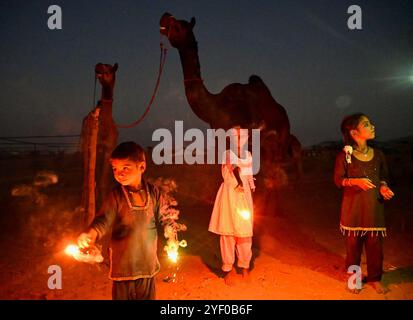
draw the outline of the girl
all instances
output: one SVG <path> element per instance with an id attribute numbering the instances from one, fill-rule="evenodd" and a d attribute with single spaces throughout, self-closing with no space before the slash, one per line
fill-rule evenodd
<path id="1" fill-rule="evenodd" d="M 384 154 L 379 150 L 368 146 L 367 141 L 375 138 L 375 128 L 366 115 L 359 113 L 347 117 L 342 121 L 341 129 L 346 147 L 336 158 L 334 180 L 337 186 L 344 189 L 341 210 L 340 230 L 346 237 L 346 269 L 353 265 L 360 266 L 362 250 L 364 244 L 367 263 L 367 276 L 366 281 L 370 283 L 378 293 L 385 293 L 385 289 L 381 283 L 383 259 L 383 238 L 386 234 L 383 205 L 383 200 L 389 200 L 395 195 L 388 186 L 388 171 Z M 361 289 L 354 289 L 352 293 L 358 293 Z"/>
<path id="2" fill-rule="evenodd" d="M 227 285 L 232 285 L 236 273 L 233 268 L 235 260 L 235 250 L 238 258 L 238 267 L 242 268 L 243 278 L 249 279 L 249 268 L 252 255 L 253 215 L 253 206 L 251 190 L 255 191 L 255 187 L 252 175 L 252 155 L 245 147 L 248 140 L 248 134 L 244 134 L 247 130 L 243 130 L 238 127 L 234 127 L 231 131 L 231 142 L 236 141 L 236 150 L 229 150 L 225 151 L 221 169 L 222 175 L 224 180 L 217 194 L 209 226 L 209 231 L 220 235 L 220 245 L 222 261 L 222 270 L 226 273 L 224 280 Z"/>

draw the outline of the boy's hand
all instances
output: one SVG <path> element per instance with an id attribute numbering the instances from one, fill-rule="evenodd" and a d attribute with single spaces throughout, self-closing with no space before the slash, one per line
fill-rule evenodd
<path id="1" fill-rule="evenodd" d="M 78 240 L 77 238 L 78 245 L 81 249 L 90 247 L 92 245 L 95 243 L 97 236 L 97 231 L 93 228 L 91 228 L 87 233 L 83 233 L 79 235 Z"/>
<path id="2" fill-rule="evenodd" d="M 370 179 L 366 178 L 352 178 L 351 180 L 351 184 L 359 187 L 363 190 L 366 191 L 373 188 L 377 188 L 376 187 L 372 182 Z"/>
<path id="3" fill-rule="evenodd" d="M 386 185 L 382 185 L 380 188 L 380 193 L 383 197 L 386 200 L 390 200 L 394 195 L 394 194 L 390 188 Z"/>

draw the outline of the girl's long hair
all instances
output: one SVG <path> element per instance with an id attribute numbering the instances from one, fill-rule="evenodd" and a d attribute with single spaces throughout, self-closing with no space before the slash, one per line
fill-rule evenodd
<path id="1" fill-rule="evenodd" d="M 365 114 L 361 113 L 357 113 L 345 117 L 342 122 L 341 125 L 341 131 L 343 135 L 344 144 L 346 145 L 350 145 L 352 146 L 356 144 L 356 143 L 351 135 L 351 130 L 355 130 L 359 124 L 362 117 L 367 117 Z"/>

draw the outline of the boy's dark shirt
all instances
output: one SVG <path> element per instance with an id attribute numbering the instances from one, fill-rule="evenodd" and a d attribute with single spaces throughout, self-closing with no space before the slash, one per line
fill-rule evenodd
<path id="1" fill-rule="evenodd" d="M 147 278 L 152 277 L 159 271 L 160 267 L 159 261 L 157 255 L 157 229 L 164 214 L 165 206 L 163 198 L 158 188 L 144 181 L 143 182 L 149 196 L 144 207 L 130 207 L 132 201 L 125 188 L 119 184 L 112 190 L 92 224 L 92 227 L 96 229 L 98 233 L 98 240 L 111 231 L 110 254 L 110 271 L 109 278 L 116 281 L 133 280 L 140 278 Z"/>

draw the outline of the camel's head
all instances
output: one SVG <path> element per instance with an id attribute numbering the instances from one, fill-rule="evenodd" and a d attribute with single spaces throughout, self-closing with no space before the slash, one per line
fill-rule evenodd
<path id="1" fill-rule="evenodd" d="M 162 17 L 160 21 L 160 33 L 168 38 L 172 46 L 178 49 L 180 49 L 195 41 L 193 33 L 193 28 L 196 22 L 193 16 L 190 22 L 183 20 L 176 20 L 170 13 L 165 13 Z"/>
<path id="2" fill-rule="evenodd" d="M 116 62 L 114 65 L 98 63 L 95 67 L 95 73 L 96 77 L 102 85 L 113 85 L 115 81 L 116 76 L 116 72 L 118 68 L 118 64 Z"/>

